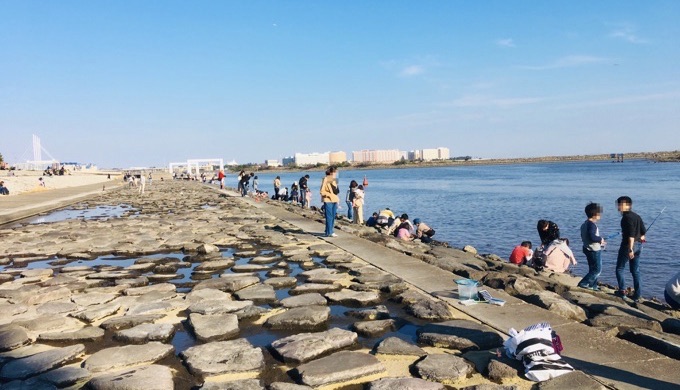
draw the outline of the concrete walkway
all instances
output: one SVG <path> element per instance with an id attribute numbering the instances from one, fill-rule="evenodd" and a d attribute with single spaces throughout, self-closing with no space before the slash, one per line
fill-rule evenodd
<path id="1" fill-rule="evenodd" d="M 501 291 L 487 288 L 494 297 L 506 300 L 506 304 L 502 307 L 483 304 L 464 306 L 458 303 L 456 286 L 454 281 L 458 276 L 414 258 L 345 232 L 337 231 L 338 238 L 319 238 L 357 256 L 365 261 L 397 276 L 421 290 L 449 303 L 451 307 L 493 328 L 506 338 L 509 328 L 522 329 L 529 325 L 544 321 L 549 322 L 561 337 L 564 345 L 563 358 L 576 368 L 592 376 L 605 385 L 620 389 L 680 389 L 680 362 L 623 340 L 608 336 L 594 328 L 556 315 L 546 310 L 524 302 Z M 0 225 L 48 211 L 67 206 L 102 192 L 102 184 L 89 185 L 7 197 L 0 199 Z M 321 235 L 324 228 L 322 224 L 286 210 L 279 206 L 254 201 L 250 198 L 243 198 L 246 202 L 311 234 Z M 106 191 L 119 187 L 122 183 L 107 182 Z M 219 191 L 228 195 L 237 196 L 234 191 Z"/>
<path id="2" fill-rule="evenodd" d="M 46 212 L 71 205 L 103 191 L 110 191 L 123 186 L 122 180 L 112 180 L 107 182 L 91 184 L 82 186 L 45 190 L 46 191 L 25 193 L 17 195 L 0 197 L 0 225 L 2 225 L 13 222 L 41 213 Z"/>
<path id="3" fill-rule="evenodd" d="M 535 323 L 547 321 L 561 337 L 564 347 L 563 358 L 574 367 L 592 376 L 605 385 L 620 389 L 680 389 L 680 361 L 670 358 L 615 337 L 611 337 L 592 327 L 562 317 L 542 308 L 527 303 L 511 296 L 502 291 L 484 287 L 496 298 L 504 299 L 507 303 L 502 307 L 486 304 L 467 306 L 460 305 L 454 280 L 460 277 L 435 266 L 348 233 L 336 230 L 337 238 L 326 238 L 321 236 L 324 230 L 324 225 L 271 204 L 254 202 L 249 198 L 244 198 L 254 206 L 324 240 L 402 279 L 420 289 L 449 303 L 454 309 L 464 313 L 495 329 L 506 338 L 509 328 L 520 330 Z"/>

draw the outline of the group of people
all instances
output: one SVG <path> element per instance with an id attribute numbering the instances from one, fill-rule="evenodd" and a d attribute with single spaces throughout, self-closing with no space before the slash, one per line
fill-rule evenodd
<path id="1" fill-rule="evenodd" d="M 641 296 L 640 274 L 639 265 L 642 245 L 645 241 L 646 229 L 642 219 L 638 214 L 632 211 L 632 199 L 627 196 L 621 196 L 616 200 L 618 210 L 622 216 L 620 224 L 622 239 L 618 252 L 615 272 L 618 288 L 615 294 L 621 297 L 628 297 L 635 301 L 639 300 Z M 565 272 L 570 266 L 578 264 L 569 246 L 569 240 L 560 236 L 559 227 L 553 221 L 539 220 L 537 228 L 542 245 L 533 253 L 531 241 L 525 241 L 513 249 L 509 259 L 514 264 L 529 264 L 538 269 L 546 268 L 554 272 Z M 588 262 L 588 272 L 577 285 L 582 288 L 599 291 L 598 280 L 602 270 L 601 252 L 606 244 L 606 240 L 601 236 L 597 223 L 601 218 L 603 211 L 602 206 L 596 203 L 589 203 L 584 210 L 587 218 L 581 226 L 580 233 L 583 244 L 582 250 Z M 631 292 L 626 287 L 624 272 L 627 263 L 633 279 L 633 288 Z M 676 280 L 676 298 L 680 293 L 680 280 Z M 680 305 L 680 297 L 676 300 Z M 676 279 L 680 279 L 679 273 Z"/>
<path id="2" fill-rule="evenodd" d="M 308 208 L 311 202 L 311 197 L 312 195 L 308 183 L 310 176 L 307 174 L 301 177 L 298 181 L 294 181 L 289 187 L 282 187 L 280 176 L 276 176 L 273 182 L 274 189 L 274 193 L 270 199 L 287 202 L 291 202 L 292 204 L 299 205 L 304 208 Z"/>
<path id="3" fill-rule="evenodd" d="M 123 181 L 128 183 L 129 188 L 136 188 L 139 194 L 143 196 L 148 181 L 148 185 L 151 186 L 153 179 L 152 174 L 145 175 L 143 172 L 137 175 L 126 172 L 123 177 Z"/>
<path id="4" fill-rule="evenodd" d="M 378 212 L 374 212 L 370 218 L 366 222 L 367 226 L 380 228 L 385 234 L 392 235 L 404 241 L 410 241 L 418 239 L 425 243 L 431 243 L 436 230 L 434 230 L 418 218 L 416 218 L 411 222 L 408 215 L 404 213 L 400 217 L 396 218 L 394 213 L 389 207 Z"/>

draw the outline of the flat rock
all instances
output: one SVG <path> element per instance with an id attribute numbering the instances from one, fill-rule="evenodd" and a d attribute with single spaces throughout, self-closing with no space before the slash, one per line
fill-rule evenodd
<path id="1" fill-rule="evenodd" d="M 202 390 L 265 390 L 265 388 L 260 384 L 260 380 L 256 379 L 239 379 L 241 380 L 221 381 L 214 382 L 210 381 L 206 381 L 200 388 Z"/>
<path id="2" fill-rule="evenodd" d="M 249 300 L 258 303 L 271 303 L 277 301 L 275 290 L 272 286 L 265 284 L 257 284 L 252 286 L 247 287 L 240 290 L 235 293 L 236 297 L 241 300 Z"/>
<path id="3" fill-rule="evenodd" d="M 53 276 L 54 270 L 52 269 L 37 268 L 35 269 L 31 269 L 23 270 L 20 274 L 21 277 L 26 278 L 38 278 L 44 280 Z"/>
<path id="4" fill-rule="evenodd" d="M 266 271 L 270 269 L 271 267 L 266 265 L 258 264 L 237 264 L 239 265 L 234 265 L 231 269 L 233 272 L 238 273 L 248 273 Z"/>
<path id="5" fill-rule="evenodd" d="M 29 343 L 30 343 L 30 339 L 26 331 L 23 327 L 15 325 L 2 325 L 0 328 L 0 351 L 6 351 L 13 350 Z"/>
<path id="6" fill-rule="evenodd" d="M 0 313 L 3 313 L 4 318 L 13 316 L 24 313 L 28 310 L 28 306 L 21 304 L 2 303 L 0 306 Z M 37 310 L 41 310 L 39 309 L 44 305 L 40 305 Z M 43 314 L 42 312 L 38 314 Z"/>
<path id="7" fill-rule="evenodd" d="M 427 352 L 415 345 L 396 337 L 388 337 L 377 344 L 375 348 L 375 354 L 392 355 L 426 356 Z"/>
<path id="8" fill-rule="evenodd" d="M 49 341 L 53 342 L 57 341 L 62 342 L 76 342 L 95 341 L 103 339 L 105 332 L 102 328 L 89 326 L 78 330 L 67 332 L 59 332 L 43 333 L 38 336 L 38 341 Z"/>
<path id="9" fill-rule="evenodd" d="M 435 355 L 429 355 L 415 364 L 415 370 L 421 378 L 435 382 L 443 382 L 447 383 L 454 382 L 464 379 L 474 371 L 472 365 L 462 358 L 457 356 L 446 354 L 437 354 Z"/>
<path id="10" fill-rule="evenodd" d="M 248 261 L 250 262 L 248 263 L 257 264 L 270 264 L 278 261 L 282 258 L 274 256 L 257 256 Z"/>
<path id="11" fill-rule="evenodd" d="M 508 364 L 496 359 L 492 359 L 487 366 L 487 370 L 489 379 L 494 382 L 498 383 L 502 383 L 505 379 L 518 377 L 519 374 L 517 369 Z"/>
<path id="12" fill-rule="evenodd" d="M 290 329 L 313 330 L 325 325 L 330 317 L 330 308 L 325 306 L 303 306 L 289 309 L 283 313 L 272 316 L 267 319 L 264 325 L 274 329 Z"/>
<path id="13" fill-rule="evenodd" d="M 269 385 L 269 390 L 314 390 L 311 387 L 302 385 L 293 384 L 281 382 L 274 382 Z"/>
<path id="14" fill-rule="evenodd" d="M 35 311 L 39 314 L 57 314 L 70 313 L 75 311 L 79 309 L 79 306 L 74 303 L 70 302 L 57 302 L 53 301 L 39 306 Z M 0 307 L 0 312 L 2 312 L 2 307 Z"/>
<path id="15" fill-rule="evenodd" d="M 658 332 L 662 331 L 661 324 L 655 320 L 650 320 L 628 315 L 612 315 L 600 314 L 587 320 L 587 322 L 590 326 L 604 328 L 617 328 L 622 331 L 629 329 L 647 329 Z"/>
<path id="16" fill-rule="evenodd" d="M 63 286 L 51 286 L 39 289 L 37 292 L 25 294 L 16 299 L 10 299 L 10 302 L 15 303 L 19 303 L 27 305 L 38 305 L 57 300 L 67 298 L 71 296 L 71 290 Z"/>
<path id="17" fill-rule="evenodd" d="M 336 292 L 330 292 L 325 294 L 325 296 L 329 301 L 343 305 L 360 306 L 368 306 L 376 304 L 381 301 L 380 295 L 378 293 L 370 291 L 366 292 L 355 291 L 347 289 Z"/>
<path id="18" fill-rule="evenodd" d="M 586 313 L 583 308 L 574 304 L 563 298 L 560 295 L 550 291 L 540 291 L 525 298 L 528 302 L 548 310 L 565 318 L 572 319 L 578 322 L 585 321 L 587 318 Z"/>
<path id="19" fill-rule="evenodd" d="M 125 295 L 133 296 L 137 296 L 146 294 L 153 291 L 162 292 L 176 292 L 176 286 L 171 283 L 158 283 L 160 284 L 148 285 L 150 286 L 136 287 L 128 288 L 123 291 Z"/>
<path id="20" fill-rule="evenodd" d="M 120 309 L 121 305 L 119 303 L 112 302 L 101 305 L 95 305 L 91 306 L 84 310 L 70 314 L 70 316 L 87 322 L 91 323 L 115 313 Z"/>
<path id="21" fill-rule="evenodd" d="M 419 343 L 427 344 L 432 346 L 456 349 L 461 351 L 476 350 L 483 350 L 502 347 L 503 341 L 502 337 L 490 327 L 466 320 L 453 320 L 447 322 L 427 324 L 417 331 Z"/>
<path id="22" fill-rule="evenodd" d="M 207 243 L 204 243 L 197 247 L 196 250 L 199 254 L 212 254 L 219 253 L 219 249 L 220 248 L 215 245 Z"/>
<path id="23" fill-rule="evenodd" d="M 271 286 L 276 289 L 280 289 L 282 288 L 295 286 L 297 283 L 297 279 L 294 277 L 275 277 L 267 279 L 262 283 Z"/>
<path id="24" fill-rule="evenodd" d="M 321 305 L 327 305 L 327 300 L 321 294 L 317 293 L 307 293 L 309 294 L 304 294 L 290 297 L 282 299 L 280 303 L 283 307 L 290 308 L 306 306 Z"/>
<path id="25" fill-rule="evenodd" d="M 410 304 L 406 306 L 406 311 L 417 318 L 435 321 L 449 320 L 454 318 L 449 306 L 445 302 L 432 300 L 433 299 L 422 299 Z"/>
<path id="26" fill-rule="evenodd" d="M 262 370 L 264 366 L 264 356 L 261 349 L 253 346 L 245 339 L 236 339 L 238 340 L 213 342 L 189 348 L 180 354 L 192 374 L 203 377 L 213 376 L 232 373 L 251 372 L 258 372 Z"/>
<path id="27" fill-rule="evenodd" d="M 385 371 L 385 367 L 375 356 L 365 353 L 349 351 L 341 351 L 328 356 L 300 365 L 295 369 L 295 373 L 303 384 L 314 387 L 353 380 Z"/>
<path id="28" fill-rule="evenodd" d="M 367 390 L 446 390 L 444 384 L 432 382 L 417 378 L 403 377 L 401 378 L 384 378 L 371 382 L 366 386 Z"/>
<path id="29" fill-rule="evenodd" d="M 95 390 L 129 390 L 133 389 L 156 390 L 174 389 L 172 370 L 168 367 L 159 365 L 149 365 L 149 366 L 130 368 L 108 374 L 95 377 L 88 382 L 88 388 Z"/>
<path id="30" fill-rule="evenodd" d="M 203 289 L 193 290 L 185 296 L 185 300 L 192 303 L 200 302 L 206 300 L 218 300 L 231 301 L 231 294 L 219 290 L 217 289 L 205 288 Z"/>
<path id="31" fill-rule="evenodd" d="M 299 295 L 309 293 L 320 293 L 322 294 L 330 292 L 334 292 L 342 290 L 342 286 L 338 284 L 330 284 L 308 283 L 303 283 L 305 284 L 298 285 L 288 291 L 290 295 Z"/>
<path id="32" fill-rule="evenodd" d="M 188 309 L 189 313 L 208 314 L 220 314 L 237 312 L 253 305 L 253 301 L 242 301 L 220 300 L 204 300 L 191 304 Z"/>
<path id="33" fill-rule="evenodd" d="M 131 344 L 141 344 L 153 341 L 165 342 L 171 339 L 174 335 L 176 330 L 173 324 L 158 324 L 144 323 L 131 328 L 118 331 L 113 335 L 114 339 Z"/>
<path id="34" fill-rule="evenodd" d="M 680 336 L 672 334 L 656 332 L 645 329 L 628 329 L 620 335 L 620 337 L 634 343 L 651 350 L 655 351 L 672 358 L 680 360 Z"/>
<path id="35" fill-rule="evenodd" d="M 213 272 L 231 268 L 235 263 L 233 259 L 221 259 L 217 260 L 205 261 L 194 268 L 194 272 Z"/>
<path id="36" fill-rule="evenodd" d="M 83 367 L 93 373 L 98 372 L 117 370 L 124 369 L 133 366 L 145 364 L 152 364 L 172 354 L 174 350 L 173 346 L 155 342 L 141 345 L 131 345 L 107 348 L 94 353 L 83 363 Z"/>
<path id="37" fill-rule="evenodd" d="M 117 294 L 107 293 L 85 293 L 71 296 L 71 301 L 76 304 L 80 306 L 85 306 L 98 305 L 106 303 L 111 301 L 117 297 Z"/>
<path id="38" fill-rule="evenodd" d="M 251 285 L 260 283 L 260 279 L 256 276 L 250 275 L 226 274 L 221 274 L 220 278 L 210 279 L 202 281 L 195 286 L 192 291 L 195 291 L 208 288 L 220 290 L 226 292 L 234 292 Z"/>
<path id="39" fill-rule="evenodd" d="M 35 380 L 41 382 L 48 382 L 60 388 L 71 386 L 90 377 L 92 375 L 88 371 L 80 367 L 69 366 L 65 366 L 47 372 L 35 377 Z"/>
<path id="40" fill-rule="evenodd" d="M 46 314 L 23 320 L 16 320 L 11 323 L 25 328 L 28 332 L 37 334 L 50 332 L 74 330 L 79 329 L 83 327 L 83 323 L 75 318 L 66 317 L 59 315 L 51 315 Z"/>
<path id="41" fill-rule="evenodd" d="M 385 320 L 363 321 L 356 322 L 352 325 L 352 329 L 360 335 L 367 337 L 372 337 L 383 334 L 392 330 L 396 330 L 396 321 L 393 319 L 387 319 Z"/>
<path id="42" fill-rule="evenodd" d="M 362 320 L 382 320 L 391 318 L 389 311 L 385 305 L 379 305 L 374 308 L 370 309 L 350 310 L 346 311 L 345 315 L 353 317 Z"/>
<path id="43" fill-rule="evenodd" d="M 28 378 L 61 366 L 69 362 L 74 360 L 84 354 L 86 348 L 81 344 L 71 346 L 52 349 L 29 356 L 11 361 L 4 365 L 0 371 L 0 378 L 7 380 L 21 379 Z"/>
<path id="44" fill-rule="evenodd" d="M 238 320 L 236 314 L 227 314 L 205 315 L 194 313 L 189 314 L 189 322 L 196 336 L 202 342 L 230 339 L 238 335 L 239 331 Z"/>
<path id="45" fill-rule="evenodd" d="M 294 335 L 277 340 L 272 343 L 271 347 L 285 362 L 302 363 L 355 344 L 358 339 L 357 333 L 337 328 L 333 328 L 327 331 L 314 333 L 303 333 Z"/>
<path id="46" fill-rule="evenodd" d="M 145 315 L 129 315 L 118 317 L 108 319 L 101 323 L 100 327 L 106 330 L 114 330 L 125 329 L 133 327 L 142 324 L 147 323 L 151 323 L 166 316 L 162 314 L 147 314 Z"/>

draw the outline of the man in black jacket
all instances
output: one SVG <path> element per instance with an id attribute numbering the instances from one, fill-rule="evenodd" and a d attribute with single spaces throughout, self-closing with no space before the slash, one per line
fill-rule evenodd
<path id="1" fill-rule="evenodd" d="M 630 297 L 635 301 L 639 300 L 641 296 L 640 281 L 639 260 L 642 249 L 642 244 L 645 240 L 646 228 L 640 216 L 632 211 L 632 199 L 627 196 L 622 196 L 617 199 L 617 206 L 622 215 L 621 223 L 622 235 L 622 242 L 617 256 L 616 275 L 618 287 L 616 295 L 623 297 L 625 296 L 625 281 L 623 271 L 627 262 L 629 263 L 630 269 L 633 279 L 634 294 Z"/>
<path id="2" fill-rule="evenodd" d="M 299 185 L 299 201 L 303 208 L 307 207 L 306 202 L 306 194 L 308 187 L 308 179 L 311 177 L 307 174 L 300 178 L 298 183 Z"/>

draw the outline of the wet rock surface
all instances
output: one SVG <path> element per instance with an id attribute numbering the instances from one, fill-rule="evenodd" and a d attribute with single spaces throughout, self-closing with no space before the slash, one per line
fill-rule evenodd
<path id="1" fill-rule="evenodd" d="M 381 362 L 372 355 L 358 352 L 345 351 L 341 351 L 326 357 L 307 363 L 300 365 L 295 371 L 294 375 L 299 376 L 301 383 L 314 387 L 350 380 L 382 372 L 386 369 Z"/>
<path id="2" fill-rule="evenodd" d="M 271 348 L 286 362 L 303 363 L 321 356 L 355 344 L 358 338 L 356 333 L 336 328 L 324 332 L 312 333 L 304 333 L 291 336 L 276 340 L 271 344 Z"/>
<path id="3" fill-rule="evenodd" d="M 439 354 L 437 355 L 429 355 L 422 360 L 415 364 L 415 368 L 419 376 L 424 379 L 436 382 L 443 382 L 448 383 L 460 381 L 472 373 L 473 369 L 470 363 L 461 357 L 450 355 Z"/>
<path id="4" fill-rule="evenodd" d="M 238 339 L 231 341 L 227 341 L 213 342 L 189 348 L 181 354 L 191 372 L 202 377 L 219 375 L 228 373 L 249 372 L 258 372 L 264 367 L 264 359 L 263 354 L 260 348 L 254 347 L 245 339 Z"/>
<path id="5" fill-rule="evenodd" d="M 92 379 L 88 383 L 88 387 L 92 389 L 101 390 L 143 389 L 149 389 L 160 390 L 171 389 L 174 387 L 172 370 L 168 367 L 159 365 L 150 365 L 148 366 L 128 369 L 109 374 L 98 376 Z"/>
<path id="6" fill-rule="evenodd" d="M 144 364 L 150 364 L 158 361 L 172 354 L 175 349 L 171 346 L 156 342 L 152 342 L 144 345 L 131 345 L 104 349 L 95 353 L 85 360 L 83 367 L 93 373 L 127 368 L 127 367 Z"/>
<path id="7" fill-rule="evenodd" d="M 455 349 L 463 351 L 472 350 L 482 350 L 502 347 L 503 340 L 499 334 L 489 327 L 467 320 L 454 320 L 433 324 L 429 324 L 418 330 L 418 338 L 419 342 L 429 345 Z"/>

